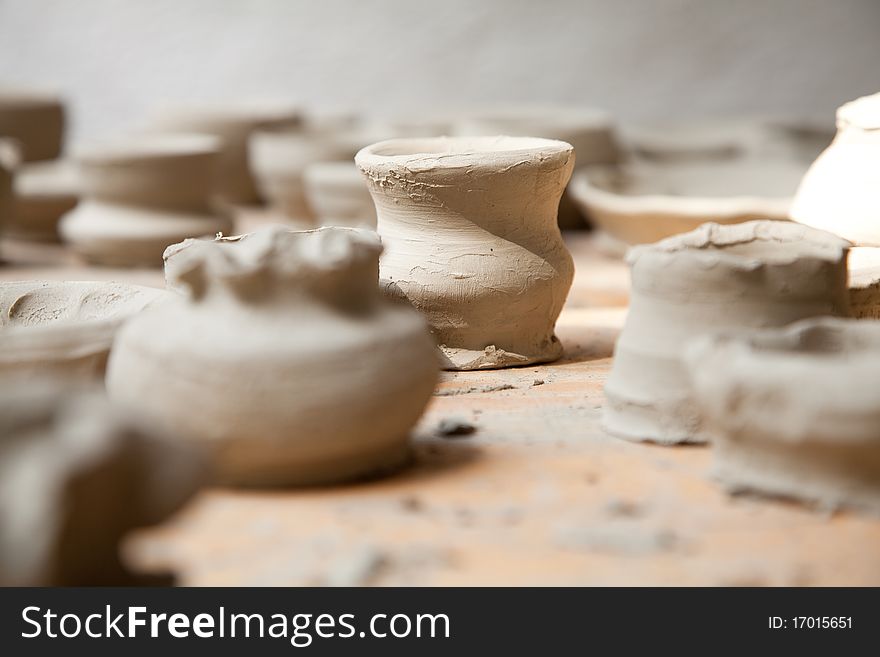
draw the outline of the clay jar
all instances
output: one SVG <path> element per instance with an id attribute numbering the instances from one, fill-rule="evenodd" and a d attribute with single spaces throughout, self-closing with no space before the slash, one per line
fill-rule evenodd
<path id="1" fill-rule="evenodd" d="M 872 322 L 815 317 L 781 329 L 706 336 L 689 347 L 685 358 L 693 381 L 693 391 L 713 438 L 714 474 L 726 487 L 817 502 L 825 507 L 850 506 L 880 512 L 880 424 L 877 413 L 880 406 L 880 325 Z"/>
<path id="2" fill-rule="evenodd" d="M 60 233 L 73 249 L 90 261 L 115 266 L 161 265 L 163 251 L 169 245 L 187 238 L 232 231 L 230 218 L 215 212 L 216 166 L 221 144 L 217 138 L 204 135 L 163 135 L 138 138 L 83 153 L 79 159 L 82 202 L 61 220 Z"/>
<path id="3" fill-rule="evenodd" d="M 14 139 L 20 147 L 22 161 L 29 162 L 55 159 L 62 154 L 65 122 L 65 114 L 63 102 L 59 97 L 52 94 L 27 90 L 7 88 L 0 88 L 0 137 L 8 137 Z"/>
<path id="4" fill-rule="evenodd" d="M 663 443 L 704 442 L 708 439 L 681 360 L 684 350 L 697 336 L 717 330 L 782 326 L 800 319 L 823 315 L 848 316 L 847 265 L 848 243 L 830 234 L 793 223 L 757 221 L 733 225 L 705 224 L 696 230 L 652 244 L 632 248 L 626 257 L 631 268 L 632 288 L 630 308 L 625 325 L 615 347 L 613 366 L 605 387 L 606 401 L 602 423 L 609 433 L 626 439 Z"/>
<path id="5" fill-rule="evenodd" d="M 163 290 L 112 283 L 76 281 L 53 282 L 47 281 L 0 282 L 0 378 L 27 378 L 48 377 L 83 382 L 103 380 L 106 362 L 116 332 L 123 323 L 152 303 L 156 303 L 167 295 Z"/>
<path id="6" fill-rule="evenodd" d="M 408 435 L 431 396 L 438 375 L 434 348 L 423 319 L 410 308 L 380 298 L 377 284 L 380 243 L 374 232 L 331 227 L 301 232 L 274 228 L 240 238 L 215 241 L 189 241 L 168 249 L 167 270 L 171 285 L 184 284 L 190 292 L 132 321 L 119 336 L 108 365 L 107 386 L 112 398 L 136 415 L 173 430 L 179 437 L 210 447 L 219 482 L 254 486 L 321 484 L 355 478 L 395 468 L 409 459 Z"/>
<path id="7" fill-rule="evenodd" d="M 803 178 L 792 205 L 791 216 L 796 221 L 832 232 L 861 246 L 880 246 L 880 93 L 844 104 L 837 112 L 837 133 L 832 143 L 817 159 Z"/>
<path id="8" fill-rule="evenodd" d="M 559 201 L 573 168 L 573 148 L 567 143 L 545 139 L 512 137 L 442 138 L 383 141 L 361 150 L 354 159 L 366 178 L 377 210 L 378 228 L 387 250 L 381 264 L 381 278 L 389 293 L 406 298 L 427 317 L 441 350 L 445 369 L 483 369 L 551 361 L 560 357 L 563 349 L 553 330 L 573 279 L 573 262 L 561 238 L 555 219 Z"/>
<path id="9" fill-rule="evenodd" d="M 305 193 L 308 205 L 320 225 L 376 228 L 376 214 L 375 207 L 364 177 L 353 162 L 323 162 L 310 165 L 305 169 L 304 176 Z"/>

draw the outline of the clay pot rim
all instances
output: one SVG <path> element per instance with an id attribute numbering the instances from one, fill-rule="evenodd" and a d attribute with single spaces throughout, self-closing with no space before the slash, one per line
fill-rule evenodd
<path id="1" fill-rule="evenodd" d="M 49 90 L 34 89 L 25 87 L 5 87 L 0 87 L 0 111 L 6 110 L 39 109 L 59 108 L 63 110 L 64 102 L 63 97 L 57 92 Z"/>
<path id="2" fill-rule="evenodd" d="M 866 131 L 873 131 L 880 130 L 880 93 L 870 94 L 848 102 L 838 108 L 836 115 L 839 129 L 851 126 Z"/>
<path id="3" fill-rule="evenodd" d="M 213 135 L 197 133 L 170 133 L 151 135 L 135 135 L 103 144 L 97 144 L 84 148 L 74 158 L 82 166 L 117 166 L 121 164 L 156 163 L 165 160 L 175 160 L 194 157 L 215 156 L 221 152 L 223 142 L 221 138 Z"/>
<path id="4" fill-rule="evenodd" d="M 370 145 L 360 150 L 355 157 L 355 162 L 362 168 L 403 166 L 409 168 L 438 168 L 483 167 L 494 168 L 508 166 L 512 167 L 522 163 L 524 157 L 531 159 L 569 159 L 573 154 L 573 147 L 566 142 L 536 137 L 517 137 L 505 136 L 479 137 L 438 137 L 417 139 L 407 138 L 384 140 Z"/>

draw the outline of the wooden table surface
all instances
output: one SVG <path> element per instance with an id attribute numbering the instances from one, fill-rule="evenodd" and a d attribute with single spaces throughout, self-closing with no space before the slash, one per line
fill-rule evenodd
<path id="1" fill-rule="evenodd" d="M 628 277 L 624 263 L 600 256 L 588 234 L 571 234 L 566 238 L 577 262 L 576 280 L 557 329 L 567 352 L 564 360 L 548 365 L 494 371 L 446 373 L 414 434 L 414 465 L 385 479 L 339 487 L 261 492 L 208 489 L 166 525 L 134 535 L 125 546 L 128 560 L 142 570 L 175 569 L 183 585 L 880 585 L 880 518 L 806 508 L 795 503 L 726 494 L 710 477 L 711 451 L 708 447 L 664 447 L 630 443 L 605 436 L 598 423 L 613 344 L 625 318 Z M 85 266 L 58 246 L 5 242 L 1 250 L 8 263 L 0 269 L 0 279 L 107 279 L 162 286 L 159 270 L 115 270 Z M 436 429 L 448 417 L 472 423 L 478 430 L 469 436 L 443 437 Z"/>

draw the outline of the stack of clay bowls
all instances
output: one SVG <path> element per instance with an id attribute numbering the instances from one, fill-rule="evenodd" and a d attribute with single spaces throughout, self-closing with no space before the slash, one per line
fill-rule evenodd
<path id="1" fill-rule="evenodd" d="M 381 264 L 382 284 L 389 294 L 406 299 L 427 317 L 447 369 L 484 369 L 551 361 L 560 357 L 563 348 L 553 331 L 573 278 L 573 264 L 557 226 L 557 208 L 575 162 L 571 144 L 539 138 L 507 137 L 442 138 L 379 141 L 359 152 L 355 159 L 367 181 L 377 210 L 378 229 L 387 250 Z"/>
<path id="2" fill-rule="evenodd" d="M 50 377 L 58 380 L 101 381 L 114 336 L 121 325 L 148 305 L 159 301 L 166 294 L 162 290 L 112 283 L 72 281 L 20 281 L 0 284 L 0 379 Z"/>
<path id="3" fill-rule="evenodd" d="M 687 349 L 686 358 L 695 398 L 712 436 L 715 476 L 729 488 L 802 499 L 830 508 L 849 506 L 880 513 L 880 325 L 873 322 L 827 318 L 806 319 L 787 328 L 708 336 L 698 340 Z"/>
<path id="4" fill-rule="evenodd" d="M 218 189 L 223 199 L 233 204 L 242 205 L 257 204 L 260 198 L 249 161 L 248 144 L 250 138 L 257 130 L 278 130 L 297 126 L 301 119 L 300 112 L 292 107 L 255 106 L 237 106 L 171 107 L 160 110 L 150 124 L 149 129 L 158 132 L 210 134 L 222 140 L 221 154 L 218 160 Z"/>
<path id="5" fill-rule="evenodd" d="M 632 296 L 626 323 L 616 345 L 612 370 L 605 386 L 606 401 L 602 423 L 609 433 L 626 439 L 662 443 L 705 442 L 709 439 L 682 362 L 684 350 L 695 338 L 712 331 L 783 326 L 799 319 L 825 315 L 848 316 L 847 255 L 849 243 L 831 234 L 789 222 L 758 221 L 726 226 L 708 223 L 694 231 L 631 249 L 627 257 L 632 277 Z"/>
<path id="6" fill-rule="evenodd" d="M 375 233 L 342 227 L 299 232 L 274 228 L 240 238 L 211 241 L 191 240 L 168 249 L 166 271 L 171 287 L 184 287 L 188 293 L 142 313 L 119 333 L 108 367 L 107 387 L 112 399 L 137 417 L 173 431 L 177 437 L 206 446 L 212 454 L 216 481 L 253 486 L 322 484 L 370 475 L 401 466 L 409 457 L 408 435 L 430 398 L 437 378 L 435 348 L 421 316 L 410 308 L 380 297 L 378 289 L 378 262 L 381 246 Z"/>
<path id="7" fill-rule="evenodd" d="M 230 232 L 232 223 L 227 215 L 218 213 L 215 203 L 217 162 L 222 147 L 217 137 L 202 135 L 160 135 L 135 137 L 107 146 L 95 148 L 82 154 L 79 159 L 83 200 L 77 208 L 63 218 L 60 229 L 63 237 L 78 254 L 95 263 L 118 266 L 161 266 L 163 250 L 169 245 L 187 238 Z"/>

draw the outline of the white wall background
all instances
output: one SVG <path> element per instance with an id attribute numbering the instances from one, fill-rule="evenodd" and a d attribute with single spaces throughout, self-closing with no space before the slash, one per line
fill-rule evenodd
<path id="1" fill-rule="evenodd" d="M 123 130 L 159 102 L 260 98 L 290 99 L 312 107 L 383 111 L 501 101 L 556 101 L 599 105 L 627 120 L 738 114 L 778 114 L 828 120 L 840 102 L 880 89 L 880 0 L 432 0 L 47 0 L 0 0 L 0 83 L 23 83 L 62 90 L 72 103 L 74 136 L 92 138 Z"/>

